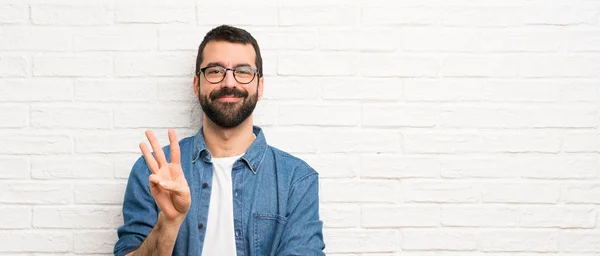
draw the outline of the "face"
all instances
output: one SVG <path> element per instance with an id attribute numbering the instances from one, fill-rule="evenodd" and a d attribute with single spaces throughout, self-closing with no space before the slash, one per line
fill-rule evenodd
<path id="1" fill-rule="evenodd" d="M 214 84 L 207 81 L 203 73 L 194 77 L 194 92 L 199 101 L 203 111 L 207 118 L 218 126 L 226 128 L 232 128 L 238 126 L 250 117 L 258 101 L 262 98 L 263 84 L 263 78 L 255 77 L 253 81 L 248 84 L 242 84 L 234 80 L 233 71 L 227 71 L 225 78 L 221 82 Z M 256 69 L 254 48 L 249 44 L 240 44 L 221 41 L 212 41 L 206 44 L 203 53 L 203 61 L 200 66 L 201 68 L 216 65 L 228 68 L 235 68 L 241 66 L 250 66 Z"/>

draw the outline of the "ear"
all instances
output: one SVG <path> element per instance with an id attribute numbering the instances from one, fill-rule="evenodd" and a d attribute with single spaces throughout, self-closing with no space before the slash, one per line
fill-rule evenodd
<path id="1" fill-rule="evenodd" d="M 258 100 L 260 101 L 262 98 L 264 86 L 264 76 L 261 76 L 259 80 L 257 91 L 258 95 Z"/>
<path id="2" fill-rule="evenodd" d="M 193 89 L 196 100 L 197 99 L 199 98 L 199 79 L 197 75 L 194 75 L 193 84 Z"/>

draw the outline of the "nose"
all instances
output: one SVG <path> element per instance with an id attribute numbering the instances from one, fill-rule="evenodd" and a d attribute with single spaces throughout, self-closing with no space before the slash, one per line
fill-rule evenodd
<path id="1" fill-rule="evenodd" d="M 237 83 L 237 82 L 234 77 L 233 70 L 226 70 L 225 72 L 225 76 L 222 82 L 222 87 L 235 87 Z"/>

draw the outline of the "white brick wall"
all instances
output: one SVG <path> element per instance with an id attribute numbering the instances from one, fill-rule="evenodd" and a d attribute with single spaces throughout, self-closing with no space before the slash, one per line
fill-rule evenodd
<path id="1" fill-rule="evenodd" d="M 191 89 L 196 49 L 206 31 L 222 23 L 245 27 L 258 39 L 264 54 L 265 94 L 257 109 L 256 122 L 263 127 L 269 143 L 304 158 L 321 173 L 321 209 L 328 255 L 340 256 L 451 256 L 538 256 L 543 255 L 588 256 L 600 254 L 600 0 L 418 0 L 285 0 L 231 1 L 224 5 L 191 0 L 169 2 L 158 0 L 78 1 L 0 0 L 0 255 L 110 255 L 116 238 L 116 229 L 122 222 L 120 207 L 129 170 L 139 154 L 137 144 L 144 140 L 143 131 L 151 127 L 165 144 L 167 128 L 175 128 L 181 137 L 194 134 L 199 126 L 200 111 Z"/>

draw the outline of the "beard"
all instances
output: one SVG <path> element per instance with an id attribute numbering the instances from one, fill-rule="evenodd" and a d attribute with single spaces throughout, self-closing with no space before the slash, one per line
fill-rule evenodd
<path id="1" fill-rule="evenodd" d="M 258 87 L 256 93 L 253 95 L 249 95 L 247 91 L 237 90 L 233 88 L 224 88 L 214 91 L 207 95 L 203 95 L 199 92 L 199 101 L 203 111 L 209 119 L 217 125 L 224 128 L 232 128 L 238 126 L 248 118 L 253 112 L 258 100 Z M 238 102 L 221 102 L 217 99 L 224 96 L 233 96 L 241 98 L 243 99 Z"/>

